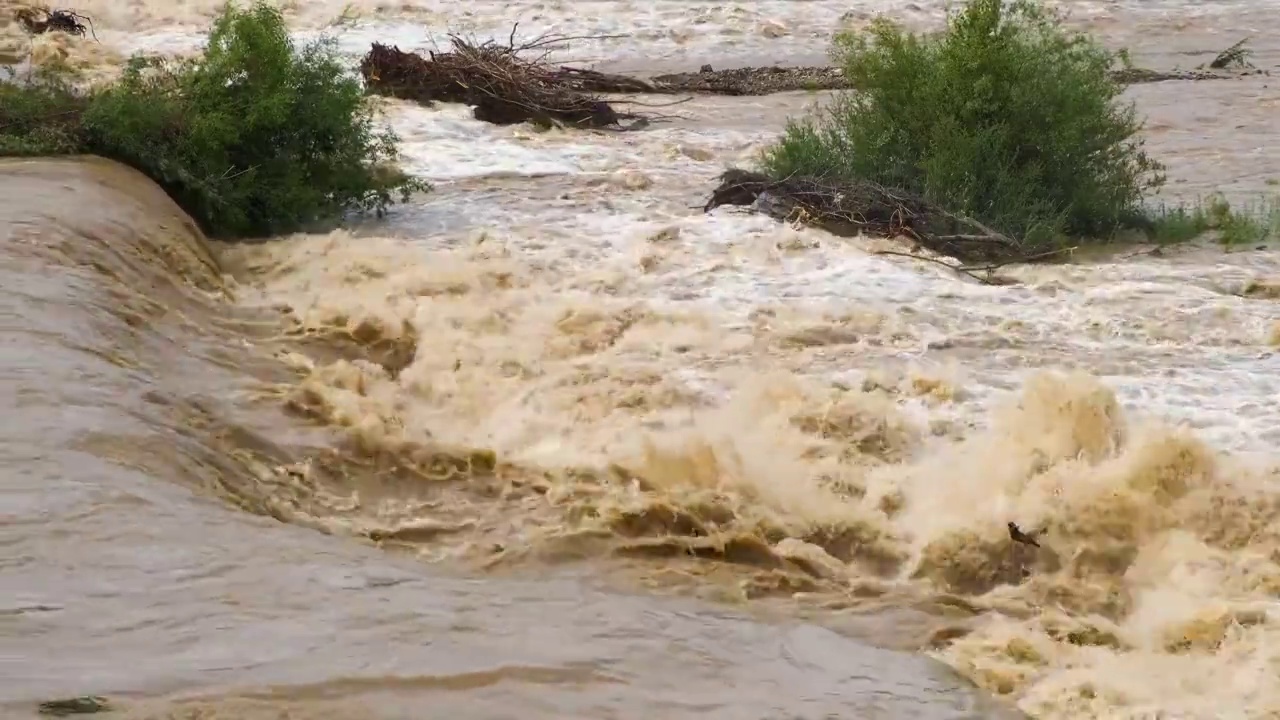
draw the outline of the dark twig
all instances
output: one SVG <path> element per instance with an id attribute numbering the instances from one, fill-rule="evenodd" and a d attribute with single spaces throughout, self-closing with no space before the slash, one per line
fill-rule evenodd
<path id="1" fill-rule="evenodd" d="M 529 42 L 517 47 L 509 45 L 516 52 L 521 52 L 566 42 L 581 40 L 622 39 L 630 36 L 623 34 L 609 34 L 607 35 L 588 35 L 566 36 L 552 35 L 540 36 Z"/>
<path id="2" fill-rule="evenodd" d="M 1051 250 L 1013 258 L 1000 262 L 978 265 L 957 265 L 949 263 L 937 258 L 933 258 L 913 253 L 887 250 L 875 251 L 874 255 L 898 256 L 937 264 L 959 274 L 969 277 L 985 285 L 1003 285 L 1007 283 L 995 280 L 992 274 L 997 270 L 1010 265 L 1029 263 L 1071 253 L 1078 248 L 1072 247 Z M 987 273 L 986 277 L 981 276 L 976 273 Z M 983 239 L 980 235 L 973 239 Z"/>
<path id="3" fill-rule="evenodd" d="M 982 284 L 989 285 L 994 285 L 999 284 L 987 278 L 984 278 L 975 274 L 964 267 L 951 264 L 936 258 L 932 258 L 916 254 L 898 251 L 881 250 L 873 253 L 874 255 L 895 256 L 913 259 L 927 262 L 935 264 L 957 273 L 971 278 Z"/>

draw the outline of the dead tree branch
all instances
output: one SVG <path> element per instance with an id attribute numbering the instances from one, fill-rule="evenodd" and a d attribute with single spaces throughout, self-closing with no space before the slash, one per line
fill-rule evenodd
<path id="1" fill-rule="evenodd" d="M 30 35 L 35 35 L 50 32 L 60 32 L 85 37 L 87 33 L 91 34 L 94 40 L 99 42 L 91 18 L 71 10 L 50 9 L 40 6 L 20 8 L 14 12 L 14 17 Z M 82 20 L 88 23 L 86 27 Z"/>
<path id="2" fill-rule="evenodd" d="M 476 119 L 502 125 L 527 122 L 599 129 L 636 129 L 662 118 L 631 112 L 621 112 L 596 94 L 601 93 L 642 93 L 651 91 L 649 83 L 629 77 L 576 68 L 547 64 L 544 56 L 527 59 L 520 54 L 556 42 L 583 38 L 548 36 L 515 46 L 514 28 L 506 46 L 490 42 L 480 43 L 450 35 L 451 48 L 445 52 L 429 52 L 426 57 L 375 43 L 359 66 L 369 91 L 427 104 L 438 102 L 456 102 L 471 105 Z M 623 121 L 634 121 L 628 127 Z"/>
<path id="3" fill-rule="evenodd" d="M 818 227 L 839 236 L 873 235 L 883 237 L 905 237 L 935 253 L 968 261 L 987 263 L 1013 261 L 1024 253 L 1020 243 L 971 219 L 948 212 L 917 196 L 869 182 L 832 182 L 821 179 L 792 177 L 774 181 L 763 174 L 731 168 L 720 176 L 720 183 L 703 209 L 707 212 L 721 205 L 747 206 L 776 219 Z"/>

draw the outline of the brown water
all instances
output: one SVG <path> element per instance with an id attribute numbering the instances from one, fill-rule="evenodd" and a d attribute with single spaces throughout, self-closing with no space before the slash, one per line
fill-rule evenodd
<path id="1" fill-rule="evenodd" d="M 582 578 L 503 580 L 458 577 L 356 543 L 266 519 L 281 498 L 260 462 L 283 462 L 310 435 L 305 426 L 252 399 L 252 388 L 274 372 L 238 339 L 261 336 L 271 318 L 239 317 L 220 295 L 225 283 L 189 221 L 144 177 L 101 160 L 5 161 L 0 169 L 5 337 L 0 385 L 5 391 L 1 541 L 6 555 L 0 587 L 4 666 L 0 681 L 6 716 L 26 716 L 36 700 L 98 691 L 122 699 L 128 718 L 417 718 L 424 710 L 468 718 L 527 717 L 817 717 L 855 711 L 866 717 L 962 718 L 975 698 L 939 667 L 917 656 L 874 649 L 812 625 L 756 622 L 715 608 L 600 591 Z"/>
<path id="2" fill-rule="evenodd" d="M 1008 269 L 1012 287 L 978 287 L 933 267 L 868 254 L 884 242 L 846 241 L 741 215 L 692 211 L 721 167 L 744 162 L 814 95 L 702 100 L 680 107 L 685 118 L 645 133 L 614 136 L 483 127 L 460 109 L 387 105 L 413 170 L 438 180 L 438 191 L 382 226 L 238 248 L 207 244 L 159 191 L 135 174 L 96 160 L 6 162 L 0 170 L 5 343 L 0 386 L 11 399 L 0 441 L 0 541 L 9 559 L 0 575 L 0 709 L 23 718 L 39 699 L 88 693 L 110 694 L 128 717 L 417 718 L 428 708 L 462 717 L 988 717 L 1000 713 L 944 666 L 1036 717 L 1273 717 L 1280 709 L 1274 596 L 1280 583 L 1275 474 L 1279 258 L 1272 249 L 1225 252 L 1210 245 L 1047 267 Z M 1219 83 L 1163 83 L 1130 90 L 1151 121 L 1150 147 L 1170 164 L 1173 198 L 1224 190 L 1235 200 L 1266 191 L 1280 170 L 1273 140 L 1277 92 L 1266 77 Z M 1126 44 L 1164 27 L 1176 40 L 1141 52 L 1166 59 L 1253 27 L 1266 9 L 1193 16 L 1171 6 L 1100 9 L 1090 22 Z M 735 5 L 704 25 L 751 49 L 736 27 L 783 17 L 793 35 L 832 3 Z M 129 47 L 154 41 L 143 3 L 105 30 Z M 1009 547 L 1006 521 L 1047 529 L 1040 552 Z M 1275 49 L 1264 43 L 1256 63 L 1275 65 Z M 638 11 L 601 4 L 604 19 Z"/>

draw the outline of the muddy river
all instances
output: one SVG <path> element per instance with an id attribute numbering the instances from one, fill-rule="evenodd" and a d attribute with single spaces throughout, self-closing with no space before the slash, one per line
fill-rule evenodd
<path id="1" fill-rule="evenodd" d="M 0 715 L 32 718 L 40 700 L 98 693 L 126 719 L 693 718 L 1264 718 L 1280 714 L 1280 462 L 1280 253 L 1266 246 L 1224 249 L 1207 242 L 1157 254 L 1135 250 L 1051 266 L 1004 268 L 1013 285 L 981 286 L 931 264 L 873 254 L 887 241 L 840 238 L 701 203 L 725 166 L 742 166 L 822 93 L 789 93 L 759 98 L 699 98 L 644 133 L 606 134 L 482 125 L 463 107 L 386 102 L 387 120 L 404 138 L 405 167 L 437 187 L 381 224 L 231 247 L 207 241 L 160 190 L 132 170 L 91 158 L 0 161 L 0 548 Z M 472 2 L 359 0 L 341 23 L 337 1 L 285 5 L 301 38 L 328 31 L 355 57 L 374 39 L 422 50 L 451 30 L 505 38 L 510 29 L 608 37 L 574 42 L 568 54 L 614 68 L 658 70 L 817 60 L 832 29 L 887 12 L 918 27 L 937 26 L 943 6 L 932 2 Z M 1280 180 L 1280 86 L 1268 75 L 1234 80 L 1143 84 L 1127 91 L 1148 119 L 1148 148 L 1169 166 L 1168 202 L 1222 192 L 1235 203 L 1255 202 Z M 1243 36 L 1253 36 L 1255 65 L 1280 70 L 1280 43 L 1267 35 L 1280 3 L 1065 2 L 1073 20 L 1151 68 L 1193 67 Z M 4 54 L 66 60 L 108 78 L 133 51 L 186 53 L 198 47 L 216 2 L 84 1 L 100 41 L 0 34 Z M 1005 522 L 1044 529 L 1040 550 L 1009 546 Z"/>

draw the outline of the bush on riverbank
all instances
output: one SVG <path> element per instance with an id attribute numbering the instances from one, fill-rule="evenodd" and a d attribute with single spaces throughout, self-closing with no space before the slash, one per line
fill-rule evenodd
<path id="1" fill-rule="evenodd" d="M 334 220 L 350 210 L 382 214 L 398 194 L 402 202 L 413 192 L 427 189 L 426 183 L 386 169 L 397 155 L 395 134 L 376 128 L 374 110 L 357 76 L 341 64 L 332 40 L 320 40 L 299 49 L 294 46 L 280 12 L 261 0 L 244 10 L 228 5 L 214 23 L 201 58 L 164 62 L 135 56 L 118 83 L 99 90 L 77 91 L 66 73 L 38 74 L 28 82 L 0 85 L 0 155 L 96 154 L 131 165 L 155 180 L 214 237 L 260 237 L 302 229 L 315 223 Z"/>
<path id="2" fill-rule="evenodd" d="M 809 176 L 834 181 L 867 181 L 902 189 L 1019 239 L 1026 254 L 1040 253 L 1059 244 L 1064 236 L 1104 238 L 1125 227 L 1148 226 L 1142 204 L 1145 194 L 1163 183 L 1163 167 L 1144 152 L 1134 107 L 1116 102 L 1123 88 L 1111 77 L 1112 55 L 1085 35 L 1066 29 L 1059 18 L 1030 0 L 972 0 L 963 10 L 949 16 L 945 32 L 935 35 L 912 35 L 881 17 L 866 32 L 838 34 L 832 53 L 857 91 L 842 95 L 815 118 L 791 122 L 779 143 L 765 153 L 764 168 L 772 177 Z"/>

